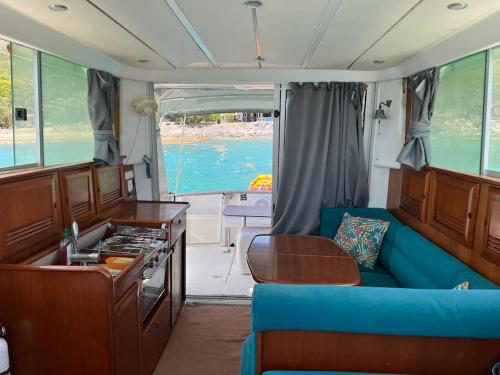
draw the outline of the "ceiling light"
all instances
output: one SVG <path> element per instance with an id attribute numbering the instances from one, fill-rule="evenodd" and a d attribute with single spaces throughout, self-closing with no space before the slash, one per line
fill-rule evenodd
<path id="1" fill-rule="evenodd" d="M 373 63 L 376 64 L 382 64 L 386 61 L 384 60 L 374 60 Z"/>
<path id="2" fill-rule="evenodd" d="M 459 2 L 455 3 L 451 3 L 447 5 L 447 8 L 451 10 L 462 10 L 466 8 L 467 8 L 468 4 L 465 2 Z"/>
<path id="3" fill-rule="evenodd" d="M 142 64 L 146 64 L 150 62 L 150 60 L 146 59 L 141 59 L 137 60 L 137 61 Z"/>
<path id="4" fill-rule="evenodd" d="M 261 6 L 262 6 L 262 2 L 257 0 L 249 0 L 251 1 L 246 1 L 244 4 L 252 8 L 257 8 Z"/>
<path id="5" fill-rule="evenodd" d="M 59 12 L 63 12 L 68 10 L 68 7 L 64 5 L 60 4 L 52 4 L 47 7 L 52 11 Z"/>

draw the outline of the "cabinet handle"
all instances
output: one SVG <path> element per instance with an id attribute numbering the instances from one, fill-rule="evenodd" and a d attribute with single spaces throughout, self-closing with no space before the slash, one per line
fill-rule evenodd
<path id="1" fill-rule="evenodd" d="M 467 215 L 468 219 L 472 219 L 472 215 L 473 217 L 472 213 L 469 212 Z"/>

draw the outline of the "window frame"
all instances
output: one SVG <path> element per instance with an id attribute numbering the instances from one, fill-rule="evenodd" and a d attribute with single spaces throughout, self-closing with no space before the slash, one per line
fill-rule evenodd
<path id="1" fill-rule="evenodd" d="M 43 125 L 44 123 L 43 118 L 42 85 L 42 52 L 60 59 L 82 66 L 82 65 L 69 60 L 39 50 L 21 43 L 15 42 L 7 38 L 0 37 L 0 39 L 12 46 L 15 44 L 33 50 L 34 54 L 34 61 L 33 65 L 34 73 L 34 108 L 35 134 L 35 143 L 36 147 L 37 161 L 32 163 L 13 165 L 5 167 L 0 167 L 0 172 L 27 169 L 37 167 L 46 167 L 44 147 Z M 14 93 L 13 80 L 14 80 L 12 67 L 13 63 L 13 56 L 11 52 L 10 57 L 10 63 L 11 69 L 10 73 L 11 85 L 11 93 L 12 97 L 11 102 L 11 114 L 13 125 L 12 131 L 15 132 L 14 125 L 14 102 L 13 97 Z M 91 162 L 93 159 L 76 162 L 81 163 Z M 49 166 L 68 164 L 63 162 Z M 13 146 L 15 149 L 15 136 L 12 142 L 14 142 Z M 83 66 L 84 68 L 88 69 L 87 67 Z M 14 164 L 15 162 L 15 155 L 14 157 Z"/>
<path id="2" fill-rule="evenodd" d="M 480 160 L 479 171 L 478 173 L 474 173 L 463 171 L 458 171 L 461 173 L 475 175 L 492 177 L 500 180 L 500 171 L 488 169 L 488 163 L 490 147 L 491 114 L 491 108 L 493 96 L 494 61 L 493 55 L 495 50 L 500 50 L 500 45 L 481 50 L 455 60 L 450 61 L 445 64 L 439 65 L 438 70 L 445 66 L 483 52 L 485 53 L 485 72 L 483 92 L 483 112 L 481 126 Z M 431 161 L 430 166 L 442 169 L 448 169 L 438 166 L 434 166 Z M 432 130 L 432 121 L 431 123 L 431 132 Z M 409 110 L 407 105 L 406 110 Z M 431 142 L 431 149 L 433 146 Z"/>

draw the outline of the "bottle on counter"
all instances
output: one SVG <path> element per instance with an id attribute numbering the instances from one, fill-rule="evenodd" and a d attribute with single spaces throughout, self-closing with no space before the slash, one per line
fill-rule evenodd
<path id="1" fill-rule="evenodd" d="M 73 251 L 73 243 L 69 230 L 66 228 L 63 233 L 63 238 L 60 242 L 59 252 L 60 264 L 63 265 L 70 265 L 71 263 L 71 255 Z"/>

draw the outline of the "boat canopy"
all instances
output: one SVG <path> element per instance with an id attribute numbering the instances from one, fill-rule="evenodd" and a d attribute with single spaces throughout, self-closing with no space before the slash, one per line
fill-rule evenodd
<path id="1" fill-rule="evenodd" d="M 164 116 L 171 118 L 185 115 L 199 115 L 217 113 L 249 112 L 256 113 L 265 113 L 272 112 L 273 108 L 273 88 L 240 88 L 236 85 L 221 87 L 172 87 L 168 85 L 155 85 L 155 97 L 158 103 L 160 113 Z"/>

